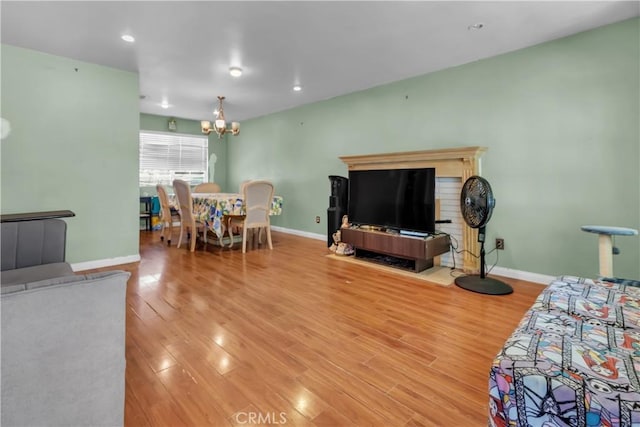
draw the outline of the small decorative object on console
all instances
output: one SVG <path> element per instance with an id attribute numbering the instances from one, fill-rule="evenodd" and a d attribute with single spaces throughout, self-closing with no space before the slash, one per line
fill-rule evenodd
<path id="1" fill-rule="evenodd" d="M 334 243 L 329 247 L 329 250 L 337 255 L 346 256 L 355 254 L 354 248 L 349 244 L 341 241 L 341 231 L 337 230 L 333 235 L 333 239 Z M 346 214 L 342 219 L 346 218 Z"/>
<path id="2" fill-rule="evenodd" d="M 335 253 L 339 243 L 341 242 L 341 234 L 340 230 L 339 230 L 332 234 L 333 239 L 333 243 L 332 244 L 329 248 L 330 251 Z"/>
<path id="3" fill-rule="evenodd" d="M 353 247 L 349 244 L 348 243 L 340 242 L 337 247 L 336 251 L 336 255 L 346 256 L 353 255 L 354 251 Z"/>

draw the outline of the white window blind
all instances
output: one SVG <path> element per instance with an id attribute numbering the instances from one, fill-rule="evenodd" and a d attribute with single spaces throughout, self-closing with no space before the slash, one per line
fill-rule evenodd
<path id="1" fill-rule="evenodd" d="M 157 184 L 171 185 L 174 179 L 182 179 L 193 185 L 207 181 L 208 159 L 208 138 L 204 136 L 159 133 L 155 132 L 140 132 L 139 156 L 140 162 L 140 176 L 139 181 L 141 186 L 153 186 Z"/>

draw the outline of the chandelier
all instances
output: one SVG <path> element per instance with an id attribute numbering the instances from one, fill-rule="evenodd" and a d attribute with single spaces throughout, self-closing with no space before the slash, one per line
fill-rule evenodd
<path id="1" fill-rule="evenodd" d="M 219 104 L 217 111 L 217 115 L 216 119 L 212 125 L 210 121 L 201 121 L 201 129 L 204 134 L 209 135 L 213 131 L 217 132 L 218 138 L 221 138 L 225 133 L 229 132 L 236 137 L 240 131 L 240 126 L 239 122 L 231 122 L 231 129 L 227 128 L 226 120 L 224 116 L 223 105 L 224 96 L 218 96 Z"/>

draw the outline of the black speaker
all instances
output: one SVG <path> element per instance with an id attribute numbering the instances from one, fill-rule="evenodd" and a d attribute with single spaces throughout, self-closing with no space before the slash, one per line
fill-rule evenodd
<path id="1" fill-rule="evenodd" d="M 341 176 L 332 176 L 329 176 L 331 187 L 331 194 L 329 198 L 329 207 L 327 210 L 327 239 L 328 247 L 333 244 L 333 234 L 340 228 L 342 221 L 342 217 L 348 213 L 348 179 Z"/>
<path id="2" fill-rule="evenodd" d="M 335 206 L 345 208 L 345 212 L 347 210 L 348 202 L 348 178 L 340 176 L 335 176 L 331 175 L 329 178 L 331 186 L 331 196 L 337 198 Z"/>

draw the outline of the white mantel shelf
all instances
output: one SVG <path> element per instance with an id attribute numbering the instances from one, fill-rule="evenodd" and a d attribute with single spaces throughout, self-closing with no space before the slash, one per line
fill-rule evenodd
<path id="1" fill-rule="evenodd" d="M 347 165 L 349 170 L 394 169 L 429 168 L 435 168 L 437 177 L 450 177 L 459 178 L 464 182 L 471 176 L 480 174 L 480 157 L 487 151 L 487 147 L 474 146 L 418 151 L 344 156 L 338 157 Z M 465 224 L 463 226 L 463 248 L 475 254 L 479 254 L 480 246 L 477 240 L 477 230 L 470 227 Z M 463 270 L 468 273 L 477 273 L 479 269 L 479 260 L 466 251 L 463 256 Z"/>

